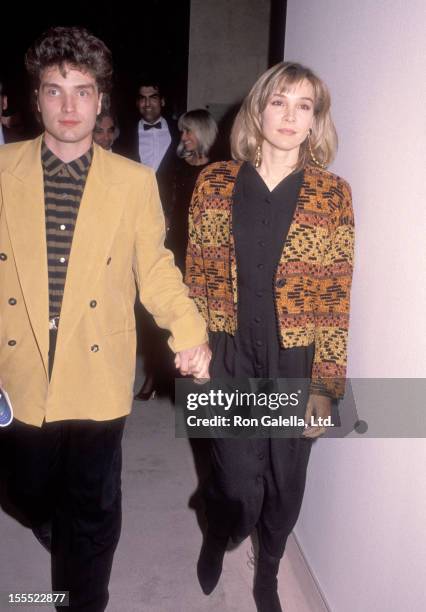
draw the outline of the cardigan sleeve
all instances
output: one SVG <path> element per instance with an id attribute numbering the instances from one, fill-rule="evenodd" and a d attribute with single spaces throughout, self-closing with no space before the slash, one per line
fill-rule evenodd
<path id="1" fill-rule="evenodd" d="M 314 394 L 324 395 L 337 399 L 343 398 L 344 393 L 347 362 L 347 345 L 349 322 L 350 294 L 352 279 L 354 251 L 354 219 L 350 186 L 345 181 L 338 179 L 333 198 L 334 209 L 331 214 L 330 230 L 318 276 L 315 306 L 315 352 L 310 391 Z"/>
<path id="2" fill-rule="evenodd" d="M 203 250 L 202 227 L 202 217 L 204 193 L 204 179 L 205 169 L 199 175 L 192 197 L 189 211 L 188 224 L 188 241 L 186 257 L 185 278 L 185 282 L 189 289 L 189 296 L 193 299 L 205 321 L 209 322 L 208 310 L 207 281 L 205 271 Z"/>

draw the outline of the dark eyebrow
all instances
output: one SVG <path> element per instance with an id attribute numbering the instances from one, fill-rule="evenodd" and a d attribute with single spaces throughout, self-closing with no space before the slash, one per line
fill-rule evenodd
<path id="1" fill-rule="evenodd" d="M 47 82 L 45 82 L 40 85 L 44 88 L 47 87 L 51 87 L 60 88 L 60 85 L 59 85 L 55 83 Z"/>
<path id="2" fill-rule="evenodd" d="M 60 89 L 62 88 L 61 85 L 54 83 L 46 82 L 42 84 L 42 88 L 48 87 L 52 87 Z M 90 83 L 91 84 L 83 84 L 75 86 L 75 89 L 82 90 L 80 89 L 85 89 L 89 88 L 94 89 L 94 85 Z"/>
<path id="3" fill-rule="evenodd" d="M 276 92 L 271 95 L 273 96 L 286 97 L 286 94 L 281 93 L 277 92 Z M 299 100 L 305 100 L 310 101 L 313 105 L 313 100 L 311 98 L 307 97 L 300 97 Z"/>

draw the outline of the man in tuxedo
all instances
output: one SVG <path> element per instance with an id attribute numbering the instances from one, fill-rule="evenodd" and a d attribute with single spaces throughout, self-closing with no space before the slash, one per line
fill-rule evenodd
<path id="1" fill-rule="evenodd" d="M 140 116 L 138 122 L 120 136 L 114 146 L 116 152 L 150 167 L 155 171 L 167 227 L 174 206 L 177 156 L 176 151 L 180 138 L 176 123 L 170 120 L 166 120 L 162 115 L 166 102 L 160 85 L 157 80 L 148 77 L 138 80 L 136 106 Z M 138 303 L 136 308 L 138 327 L 138 346 L 144 357 L 144 363 L 146 376 L 142 386 L 135 396 L 137 400 L 144 401 L 154 397 L 156 390 L 162 386 L 164 378 L 169 379 L 169 368 L 165 360 L 166 335 L 157 329 L 149 315 Z"/>
<path id="2" fill-rule="evenodd" d="M 24 523 L 35 529 L 51 521 L 52 590 L 70 592 L 69 611 L 102 612 L 107 607 L 109 575 L 121 525 L 121 442 L 126 416 L 131 410 L 135 365 L 135 326 L 133 306 L 138 285 L 140 299 L 160 327 L 170 330 L 170 346 L 176 354 L 175 362 L 181 373 L 207 377 L 210 355 L 204 321 L 190 298 L 170 253 L 164 247 L 165 225 L 153 171 L 92 144 L 92 133 L 101 108 L 102 94 L 109 90 L 112 73 L 110 53 L 104 43 L 82 28 L 55 27 L 46 32 L 26 54 L 26 67 L 33 80 L 38 109 L 44 125 L 44 133 L 37 139 L 0 147 L 0 382 L 9 394 L 16 418 L 7 430 L 7 492 L 11 506 Z"/>
<path id="3" fill-rule="evenodd" d="M 119 138 L 114 148 L 119 153 L 150 167 L 155 171 L 160 193 L 160 197 L 166 218 L 169 216 L 174 204 L 175 171 L 177 158 L 176 151 L 180 138 L 176 123 L 170 120 L 166 120 L 162 115 L 166 102 L 160 85 L 156 80 L 147 78 L 139 81 L 137 88 L 136 106 L 140 116 L 138 122 Z"/>

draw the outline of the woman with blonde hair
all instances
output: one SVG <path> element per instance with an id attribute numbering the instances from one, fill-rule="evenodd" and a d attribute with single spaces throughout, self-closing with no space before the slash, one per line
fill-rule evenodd
<path id="1" fill-rule="evenodd" d="M 330 96 L 324 83 L 307 67 L 286 61 L 271 68 L 258 79 L 242 105 L 233 127 L 231 141 L 234 160 L 210 165 L 199 176 L 190 207 L 186 283 L 209 327 L 212 358 L 210 373 L 212 379 L 256 379 L 260 390 L 266 382 L 295 379 L 308 381 L 303 412 L 307 425 L 297 437 L 215 438 L 211 440 L 212 471 L 205 493 L 208 528 L 196 567 L 202 590 L 208 595 L 215 587 L 221 575 L 223 559 L 229 537 L 238 542 L 257 529 L 259 548 L 253 592 L 258 612 L 281 612 L 277 586 L 279 563 L 301 507 L 312 440 L 325 432 L 324 419 L 331 414 L 331 402 L 343 396 L 346 370 L 350 288 L 352 276 L 354 227 L 350 188 L 343 179 L 324 169 L 333 159 L 338 141 L 330 113 Z"/>
<path id="2" fill-rule="evenodd" d="M 211 150 L 217 137 L 218 129 L 216 122 L 210 113 L 205 109 L 193 109 L 181 115 L 178 121 L 178 128 L 182 134 L 177 149 L 177 154 L 180 159 L 176 165 L 175 192 L 175 201 L 171 215 L 166 245 L 174 254 L 176 264 L 184 275 L 186 250 L 188 239 L 188 216 L 191 197 L 199 174 L 211 160 Z"/>

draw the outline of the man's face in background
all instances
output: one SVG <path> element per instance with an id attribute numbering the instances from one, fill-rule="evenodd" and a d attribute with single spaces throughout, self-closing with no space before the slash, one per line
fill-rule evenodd
<path id="1" fill-rule="evenodd" d="M 108 116 L 103 116 L 102 118 L 97 120 L 93 133 L 93 139 L 95 143 L 99 145 L 106 150 L 110 150 L 117 136 L 117 129 L 115 125 L 112 117 Z"/>
<path id="2" fill-rule="evenodd" d="M 160 118 L 165 102 L 158 89 L 158 88 L 151 86 L 142 86 L 139 90 L 137 102 L 137 107 L 143 119 L 148 123 L 155 123 Z"/>

